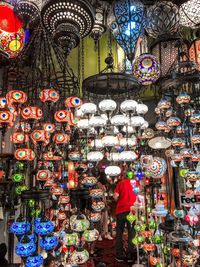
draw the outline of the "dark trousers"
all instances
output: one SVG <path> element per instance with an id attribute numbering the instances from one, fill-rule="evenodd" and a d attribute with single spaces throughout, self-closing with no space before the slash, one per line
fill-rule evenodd
<path id="1" fill-rule="evenodd" d="M 128 258 L 132 258 L 134 251 L 134 246 L 132 243 L 132 239 L 134 236 L 134 225 L 131 225 L 126 218 L 129 213 L 130 212 L 125 212 L 123 213 L 117 214 L 116 219 L 116 257 L 120 257 L 123 256 L 124 252 L 123 245 L 123 235 L 125 228 L 125 226 L 127 226 L 128 234 L 128 247 L 126 253 Z"/>

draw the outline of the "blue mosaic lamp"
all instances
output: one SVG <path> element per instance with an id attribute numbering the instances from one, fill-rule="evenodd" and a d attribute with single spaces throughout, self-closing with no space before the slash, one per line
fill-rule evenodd
<path id="1" fill-rule="evenodd" d="M 15 249 L 16 254 L 21 257 L 24 258 L 28 257 L 34 254 L 36 250 L 36 244 L 32 241 L 26 236 L 24 237 L 20 240 L 21 241 L 17 243 Z"/>
<path id="2" fill-rule="evenodd" d="M 39 235 L 44 236 L 50 234 L 54 229 L 54 223 L 48 219 L 44 218 L 45 219 L 41 218 L 39 221 L 38 217 L 36 221 L 35 220 L 34 228 L 34 232 Z"/>
<path id="3" fill-rule="evenodd" d="M 31 226 L 29 222 L 23 221 L 21 219 L 18 221 L 16 221 L 11 224 L 10 228 L 10 232 L 14 234 L 19 236 L 22 235 L 23 235 L 30 231 Z"/>
<path id="4" fill-rule="evenodd" d="M 134 59 L 135 51 L 139 37 L 141 37 L 144 35 L 145 21 L 145 8 L 143 4 L 138 0 L 115 0 L 112 10 L 108 17 L 108 24 L 117 42 L 123 49 L 128 59 L 131 61 Z"/>
<path id="5" fill-rule="evenodd" d="M 48 251 L 52 250 L 56 248 L 59 242 L 58 239 L 58 237 L 53 235 L 48 235 L 50 236 L 43 236 L 45 237 L 41 238 L 40 243 L 41 248 L 46 249 L 44 250 Z"/>
<path id="6" fill-rule="evenodd" d="M 42 256 L 40 255 L 37 255 L 33 256 L 29 256 L 26 261 L 25 263 L 25 267 L 40 267 L 43 263 L 44 260 Z"/>

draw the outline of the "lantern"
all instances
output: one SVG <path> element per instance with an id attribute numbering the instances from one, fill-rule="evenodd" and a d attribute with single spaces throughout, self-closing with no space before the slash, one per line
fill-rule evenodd
<path id="1" fill-rule="evenodd" d="M 99 212 L 103 210 L 105 207 L 105 203 L 102 201 L 94 201 L 92 204 L 92 208 L 95 212 Z"/>
<path id="2" fill-rule="evenodd" d="M 30 231 L 30 227 L 31 227 L 30 223 L 25 221 L 15 221 L 17 222 L 13 222 L 10 227 L 10 232 L 16 235 L 23 235 Z"/>
<path id="3" fill-rule="evenodd" d="M 75 219 L 71 222 L 71 227 L 73 231 L 78 232 L 83 232 L 88 229 L 90 224 L 88 220 L 87 220 L 85 216 L 79 215 L 77 215 Z"/>
<path id="4" fill-rule="evenodd" d="M 60 111 L 56 111 L 54 115 L 54 118 L 57 122 L 62 123 L 67 123 L 69 120 L 69 112 L 66 110 L 58 110 Z"/>
<path id="5" fill-rule="evenodd" d="M 0 124 L 4 124 L 13 125 L 14 119 L 15 121 L 15 117 L 14 114 L 10 111 L 6 111 L 8 110 L 2 111 L 0 109 Z"/>
<path id="6" fill-rule="evenodd" d="M 0 97 L 0 109 L 4 109 L 6 107 L 7 103 L 6 98 L 4 97 Z"/>
<path id="7" fill-rule="evenodd" d="M 15 127 L 16 131 L 20 131 L 21 130 L 25 133 L 29 133 L 31 131 L 31 127 L 29 123 L 25 122 L 21 122 L 17 124 L 16 125 Z"/>
<path id="8" fill-rule="evenodd" d="M 23 132 L 15 132 L 17 133 L 13 133 L 10 138 L 11 142 L 15 144 L 20 144 L 27 143 L 29 139 L 28 135 Z"/>
<path id="9" fill-rule="evenodd" d="M 58 237 L 53 235 L 49 235 L 51 236 L 45 236 L 41 239 L 40 240 L 40 244 L 41 248 L 46 249 L 44 250 L 48 251 L 52 250 L 56 248 L 59 242 L 58 239 Z"/>
<path id="10" fill-rule="evenodd" d="M 51 133 L 53 133 L 55 130 L 55 126 L 56 128 L 55 124 L 51 123 L 43 123 L 42 126 L 44 131 Z"/>
<path id="11" fill-rule="evenodd" d="M 56 184 L 52 185 L 52 186 L 50 190 L 51 194 L 59 196 L 63 194 L 64 189 L 58 185 Z"/>
<path id="12" fill-rule="evenodd" d="M 157 81 L 160 75 L 160 65 L 158 62 L 158 61 L 153 55 L 149 54 L 142 54 L 142 55 L 138 57 L 135 61 L 133 65 L 133 73 L 136 78 L 140 84 L 145 85 L 149 85 Z"/>
<path id="13" fill-rule="evenodd" d="M 200 4 L 198 0 L 190 0 L 185 3 L 182 4 L 180 8 L 180 24 L 184 26 L 184 27 L 197 28 L 199 27 L 200 23 Z"/>
<path id="14" fill-rule="evenodd" d="M 134 0 L 119 0 L 115 1 L 111 12 L 108 17 L 108 24 L 118 44 L 121 46 L 129 60 L 132 61 L 134 57 L 136 48 L 138 41 L 139 37 L 140 37 L 144 34 L 145 14 L 145 8 L 141 1 Z"/>
<path id="15" fill-rule="evenodd" d="M 94 229 L 89 229 L 85 231 L 84 230 L 83 237 L 83 238 L 85 241 L 91 243 L 89 242 L 93 242 L 97 240 L 99 236 L 99 234 L 98 230 Z"/>
<path id="16" fill-rule="evenodd" d="M 9 4 L 1 1 L 0 6 L 0 52 L 8 58 L 16 58 L 23 48 L 25 39 L 25 36 L 21 21 L 18 19 L 14 12 L 13 8 L 14 7 Z"/>
<path id="17" fill-rule="evenodd" d="M 90 176 L 86 176 L 82 181 L 82 184 L 87 187 L 91 187 L 95 185 L 97 183 L 97 179 L 94 177 Z"/>
<path id="18" fill-rule="evenodd" d="M 43 263 L 44 260 L 42 256 L 40 255 L 36 255 L 34 256 L 30 256 L 26 259 L 25 266 L 26 267 L 40 267 Z"/>
<path id="19" fill-rule="evenodd" d="M 7 103 L 9 106 L 13 104 L 24 104 L 27 100 L 27 94 L 25 92 L 18 90 L 10 90 L 6 95 Z"/>
<path id="20" fill-rule="evenodd" d="M 77 233 L 70 233 L 66 232 L 68 233 L 64 233 L 63 237 L 61 238 L 62 242 L 65 246 L 73 246 L 78 245 L 79 241 L 79 237 Z"/>
<path id="21" fill-rule="evenodd" d="M 49 152 L 43 154 L 43 159 L 46 161 L 57 161 L 61 160 L 61 158 L 63 157 L 54 155 L 54 152 L 53 151 L 49 151 Z"/>
<path id="22" fill-rule="evenodd" d="M 18 256 L 23 257 L 23 258 L 28 257 L 34 254 L 36 250 L 36 244 L 32 241 L 29 240 L 29 238 L 27 238 L 27 241 L 25 236 L 24 240 L 21 241 L 17 243 L 15 248 L 15 252 Z"/>
<path id="23" fill-rule="evenodd" d="M 37 180 L 41 181 L 45 181 L 49 180 L 52 176 L 52 173 L 48 170 L 39 170 L 36 175 Z"/>
<path id="24" fill-rule="evenodd" d="M 54 103 L 58 101 L 60 97 L 58 91 L 54 89 L 45 89 L 41 91 L 39 95 L 40 100 L 45 103 L 46 102 L 51 102 L 49 103 L 53 102 Z"/>
<path id="25" fill-rule="evenodd" d="M 180 20 L 179 14 L 179 10 L 177 6 L 171 2 L 167 1 L 159 1 L 161 2 L 157 2 L 147 10 L 147 18 L 146 29 L 148 33 L 151 37 L 156 38 L 160 36 L 168 36 L 173 34 L 177 32 L 179 28 L 179 18 Z"/>
<path id="26" fill-rule="evenodd" d="M 79 265 L 83 264 L 88 261 L 89 257 L 89 254 L 87 250 L 85 249 L 77 249 L 79 250 L 75 250 L 72 254 L 71 259 L 72 264 L 77 265 L 77 264 Z"/>
<path id="27" fill-rule="evenodd" d="M 35 144 L 33 145 L 37 145 L 37 143 L 44 143 L 42 144 L 47 145 L 50 141 L 50 133 L 43 130 L 37 129 L 33 131 L 30 135 L 31 138 L 33 143 Z"/>
<path id="28" fill-rule="evenodd" d="M 54 226 L 53 222 L 45 218 L 45 219 L 38 218 L 35 220 L 34 227 L 34 232 L 39 235 L 44 236 L 50 234 L 54 230 Z"/>
<path id="29" fill-rule="evenodd" d="M 167 168 L 166 161 L 163 159 L 158 157 L 154 157 L 154 158 L 150 166 L 147 167 L 147 171 L 148 171 L 151 177 L 156 178 L 162 178 L 165 173 Z"/>
<path id="30" fill-rule="evenodd" d="M 120 175 L 121 174 L 121 170 L 120 167 L 116 166 L 108 166 L 107 168 L 106 166 L 105 173 L 106 175 L 111 177 L 115 177 Z"/>
<path id="31" fill-rule="evenodd" d="M 38 107 L 32 106 L 28 106 L 24 108 L 23 108 L 21 112 L 22 117 L 26 120 L 38 120 L 42 118 L 42 110 Z"/>
<path id="32" fill-rule="evenodd" d="M 95 223 L 100 221 L 101 219 L 101 212 L 91 212 L 90 217 L 91 222 Z"/>
<path id="33" fill-rule="evenodd" d="M 75 170 L 74 163 L 72 162 L 68 162 L 68 188 L 71 189 L 76 187 L 75 180 Z"/>
<path id="34" fill-rule="evenodd" d="M 82 101 L 81 99 L 75 96 L 70 96 L 72 97 L 68 97 L 65 101 L 65 104 L 66 108 L 77 108 L 81 106 L 83 102 Z"/>
<path id="35" fill-rule="evenodd" d="M 101 198 L 105 195 L 104 194 L 103 191 L 101 190 L 103 189 L 91 189 L 90 192 L 90 197 L 94 198 L 94 199 L 98 198 L 96 199 Z"/>
<path id="36" fill-rule="evenodd" d="M 57 133 L 53 136 L 53 140 L 56 144 L 60 145 L 64 144 L 68 144 L 70 140 L 70 136 L 68 134 L 62 133 Z"/>
<path id="37" fill-rule="evenodd" d="M 18 160 L 23 160 L 23 161 L 25 160 L 30 161 L 34 160 L 35 156 L 35 154 L 33 150 L 32 149 L 24 148 L 20 148 L 16 150 L 14 154 L 15 158 Z"/>

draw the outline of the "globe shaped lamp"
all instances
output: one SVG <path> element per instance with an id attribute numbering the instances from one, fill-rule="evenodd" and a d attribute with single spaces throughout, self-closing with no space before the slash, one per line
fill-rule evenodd
<path id="1" fill-rule="evenodd" d="M 78 215 L 71 225 L 72 230 L 79 233 L 79 232 L 83 232 L 89 228 L 90 224 L 86 217 L 82 215 Z"/>
<path id="2" fill-rule="evenodd" d="M 115 177 L 120 175 L 121 174 L 121 170 L 119 166 L 113 166 L 115 165 L 106 167 L 105 172 L 106 175 L 111 177 Z"/>
<path id="3" fill-rule="evenodd" d="M 189 27 L 193 29 L 196 28 L 198 28 L 200 25 L 200 2 L 197 0 L 190 0 L 184 3 L 180 6 L 180 24 L 185 27 Z"/>
<path id="4" fill-rule="evenodd" d="M 122 102 L 120 106 L 121 111 L 125 113 L 131 113 L 135 111 L 138 104 L 135 100 L 126 100 Z"/>
<path id="5" fill-rule="evenodd" d="M 118 138 L 115 136 L 108 135 L 108 136 L 103 137 L 102 139 L 102 143 L 104 147 L 111 147 L 116 146 L 119 142 Z"/>
<path id="6" fill-rule="evenodd" d="M 105 126 L 106 126 L 106 120 L 100 116 L 94 116 L 90 118 L 89 122 L 89 126 L 96 128 L 101 128 Z"/>
<path id="7" fill-rule="evenodd" d="M 119 157 L 121 161 L 126 162 L 132 162 L 138 158 L 136 157 L 138 157 L 134 151 L 125 151 L 121 152 Z"/>
<path id="8" fill-rule="evenodd" d="M 128 123 L 128 119 L 125 115 L 121 114 L 120 114 L 113 116 L 111 119 L 111 124 L 117 127 L 120 127 L 121 125 L 121 127 L 127 124 Z"/>
<path id="9" fill-rule="evenodd" d="M 104 156 L 103 153 L 102 153 L 98 151 L 91 151 L 93 152 L 89 152 L 87 155 L 87 160 L 90 162 L 97 162 L 102 160 Z"/>
<path id="10" fill-rule="evenodd" d="M 67 246 L 77 246 L 79 242 L 79 238 L 78 234 L 71 231 L 71 232 L 66 231 L 68 232 L 64 233 L 63 237 L 61 239 L 63 244 Z"/>
<path id="11" fill-rule="evenodd" d="M 83 235 L 83 239 L 87 242 L 89 243 L 93 242 L 97 240 L 99 236 L 99 233 L 97 229 L 89 229 L 85 231 L 84 231 Z"/>
<path id="12" fill-rule="evenodd" d="M 95 114 L 97 111 L 97 106 L 93 103 L 84 103 L 81 107 L 81 112 L 82 110 L 83 114 L 88 115 Z"/>
<path id="13" fill-rule="evenodd" d="M 15 249 L 16 254 L 21 257 L 25 258 L 30 256 L 34 254 L 36 250 L 36 244 L 32 241 L 26 236 L 25 236 L 20 240 L 21 241 L 17 243 Z"/>
<path id="14" fill-rule="evenodd" d="M 99 109 L 103 112 L 113 112 L 117 107 L 117 105 L 115 101 L 110 99 L 104 99 L 106 100 L 102 100 L 99 104 Z"/>
<path id="15" fill-rule="evenodd" d="M 138 115 L 145 115 L 148 111 L 148 106 L 142 103 L 139 103 L 136 107 L 136 111 Z"/>
<path id="16" fill-rule="evenodd" d="M 78 121 L 77 127 L 82 130 L 86 130 L 89 129 L 89 120 L 87 119 L 82 119 Z"/>
<path id="17" fill-rule="evenodd" d="M 138 57 L 135 61 L 133 65 L 133 73 L 139 83 L 143 85 L 149 85 L 157 81 L 160 75 L 160 66 L 157 59 L 152 55 L 150 54 L 142 54 L 142 55 Z M 137 108 L 142 110 L 142 106 Z"/>
<path id="18" fill-rule="evenodd" d="M 20 219 L 18 220 L 17 221 L 12 223 L 10 227 L 10 232 L 14 234 L 19 236 L 22 235 L 23 235 L 29 232 L 30 231 L 30 227 L 31 227 L 29 222 L 24 221 L 22 218 L 18 218 Z"/>
<path id="19" fill-rule="evenodd" d="M 54 230 L 54 226 L 55 227 L 53 222 L 45 218 L 43 219 L 44 218 L 37 220 L 35 220 L 34 228 L 34 232 L 39 235 L 44 236 L 50 234 Z"/>
<path id="20" fill-rule="evenodd" d="M 83 248 L 78 248 L 72 253 L 71 258 L 71 263 L 75 265 L 79 265 L 83 264 L 87 262 L 89 258 L 89 254 L 87 250 Z"/>
<path id="21" fill-rule="evenodd" d="M 139 116 L 133 116 L 132 118 L 131 116 L 130 125 L 133 127 L 140 127 L 144 124 L 144 120 L 145 121 L 143 117 Z"/>
<path id="22" fill-rule="evenodd" d="M 166 149 L 170 147 L 171 145 L 171 140 L 167 138 L 160 136 L 162 137 L 156 137 L 150 140 L 149 140 L 148 144 L 150 148 L 151 147 L 153 149 Z"/>
<path id="23" fill-rule="evenodd" d="M 36 255 L 34 256 L 30 256 L 26 259 L 25 266 L 26 267 L 39 267 L 43 264 L 44 260 L 42 256 L 40 255 Z"/>
<path id="24" fill-rule="evenodd" d="M 46 250 L 46 251 L 50 251 L 56 248 L 59 242 L 58 237 L 54 235 L 49 235 L 42 237 L 40 240 L 40 247 Z"/>

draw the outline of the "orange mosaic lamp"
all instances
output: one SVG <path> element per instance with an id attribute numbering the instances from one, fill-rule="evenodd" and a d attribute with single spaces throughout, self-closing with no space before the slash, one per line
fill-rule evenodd
<path id="1" fill-rule="evenodd" d="M 14 7 L 11 5 L 2 1 L 0 3 L 0 51 L 2 55 L 8 58 L 14 58 L 18 56 L 18 55 L 22 50 L 24 46 L 25 40 L 25 35 L 24 31 L 22 27 L 22 23 L 15 14 L 14 11 Z"/>
<path id="2" fill-rule="evenodd" d="M 35 159 L 35 154 L 33 150 L 28 148 L 20 148 L 16 150 L 14 154 L 14 155 L 17 160 L 24 161 L 31 161 Z"/>
<path id="3" fill-rule="evenodd" d="M 41 91 L 39 95 L 40 100 L 45 103 L 46 102 L 52 102 L 54 103 L 58 101 L 60 97 L 59 92 L 57 90 L 53 89 L 45 89 Z"/>
<path id="4" fill-rule="evenodd" d="M 27 94 L 24 92 L 20 90 L 11 90 L 6 94 L 6 98 L 8 106 L 15 104 L 24 104 L 27 100 Z"/>
<path id="5" fill-rule="evenodd" d="M 48 143 L 49 145 L 50 139 L 50 135 L 51 137 L 50 133 L 40 129 L 37 129 L 33 131 L 30 135 L 30 137 L 34 145 L 37 145 L 38 143 L 42 143 L 46 146 Z"/>
<path id="6" fill-rule="evenodd" d="M 43 114 L 42 115 L 42 111 L 39 107 L 33 106 L 28 106 L 24 108 L 23 108 L 21 112 L 22 117 L 26 120 L 31 120 L 36 119 L 34 120 L 39 120 L 41 119 Z"/>

